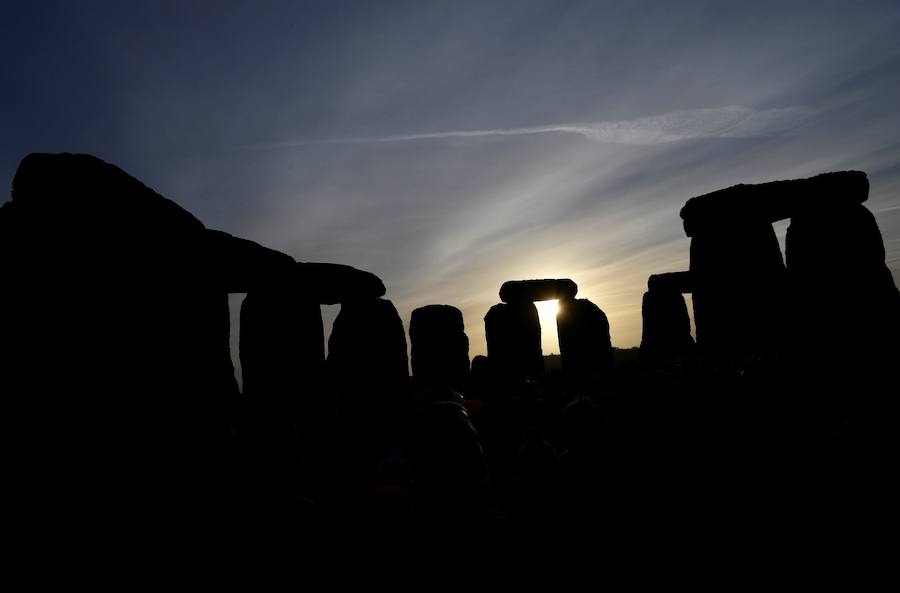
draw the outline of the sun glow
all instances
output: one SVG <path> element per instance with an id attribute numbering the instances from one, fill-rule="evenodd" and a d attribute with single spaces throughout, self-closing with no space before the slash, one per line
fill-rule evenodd
<path id="1" fill-rule="evenodd" d="M 544 354 L 556 353 L 560 352 L 558 343 L 556 317 L 558 310 L 558 300 L 548 300 L 535 302 L 541 327 L 542 349 Z"/>

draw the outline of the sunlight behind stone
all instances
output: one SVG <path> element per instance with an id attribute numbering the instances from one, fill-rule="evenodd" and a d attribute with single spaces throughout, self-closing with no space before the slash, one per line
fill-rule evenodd
<path id="1" fill-rule="evenodd" d="M 542 349 L 544 355 L 551 354 L 559 354 L 560 351 L 558 341 L 556 321 L 556 317 L 558 309 L 558 300 L 549 300 L 547 301 L 540 301 L 535 303 L 537 309 L 541 327 Z"/>

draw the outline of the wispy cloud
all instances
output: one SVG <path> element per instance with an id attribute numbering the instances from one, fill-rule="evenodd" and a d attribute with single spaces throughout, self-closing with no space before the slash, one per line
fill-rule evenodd
<path id="1" fill-rule="evenodd" d="M 286 148 L 322 144 L 366 144 L 451 139 L 534 135 L 539 134 L 573 134 L 591 141 L 609 144 L 649 145 L 705 138 L 748 138 L 784 133 L 803 122 L 815 113 L 813 109 L 801 106 L 760 110 L 739 106 L 677 111 L 629 120 L 583 123 L 554 124 L 514 128 L 498 128 L 448 131 L 368 137 L 355 137 L 296 140 L 251 145 L 244 148 L 261 150 Z"/>

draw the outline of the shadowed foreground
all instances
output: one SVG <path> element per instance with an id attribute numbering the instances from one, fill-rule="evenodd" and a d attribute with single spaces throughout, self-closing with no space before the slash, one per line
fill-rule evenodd
<path id="1" fill-rule="evenodd" d="M 581 573 L 639 579 L 670 563 L 689 575 L 742 565 L 802 567 L 806 556 L 847 558 L 849 547 L 878 559 L 877 534 L 894 502 L 896 366 L 900 333 L 900 303 L 875 220 L 864 206 L 869 182 L 861 172 L 835 173 L 799 181 L 735 187 L 690 200 L 681 212 L 692 243 L 690 271 L 651 275 L 643 302 L 644 334 L 639 360 L 615 361 L 606 315 L 566 278 L 507 282 L 485 317 L 488 356 L 470 359 L 461 311 L 448 304 L 416 308 L 409 323 L 411 362 L 403 323 L 377 276 L 347 266 L 294 261 L 290 256 L 212 229 L 119 169 L 88 155 L 33 155 L 21 161 L 10 200 L 0 208 L 0 391 L 5 542 L 13 552 L 150 559 L 163 568 L 178 557 L 265 558 L 290 571 L 314 571 L 322 560 L 352 566 L 361 558 L 400 568 L 404 576 L 429 567 L 444 580 L 473 581 L 486 573 L 506 584 L 561 583 Z M 557 299 L 562 368 L 545 372 L 535 300 Z M 248 293 L 241 309 L 240 357 L 245 387 L 239 392 L 230 358 L 228 293 Z M 342 304 L 325 352 L 321 304 Z M 785 262 L 770 223 L 790 217 Z M 694 293 L 696 344 L 682 293 Z M 377 578 L 350 570 L 331 578 Z"/>

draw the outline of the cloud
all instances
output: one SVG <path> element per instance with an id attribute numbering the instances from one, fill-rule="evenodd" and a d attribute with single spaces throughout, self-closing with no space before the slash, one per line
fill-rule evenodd
<path id="1" fill-rule="evenodd" d="M 543 134 L 571 134 L 580 136 L 588 140 L 607 144 L 650 145 L 705 138 L 749 138 L 782 134 L 802 123 L 816 113 L 813 109 L 802 106 L 758 110 L 741 106 L 674 111 L 663 114 L 628 120 L 603 122 L 558 124 L 513 128 L 497 128 L 473 130 L 463 130 L 367 137 L 296 140 L 252 145 L 244 148 L 261 150 L 325 144 L 362 144 L 491 137 L 520 136 Z"/>

